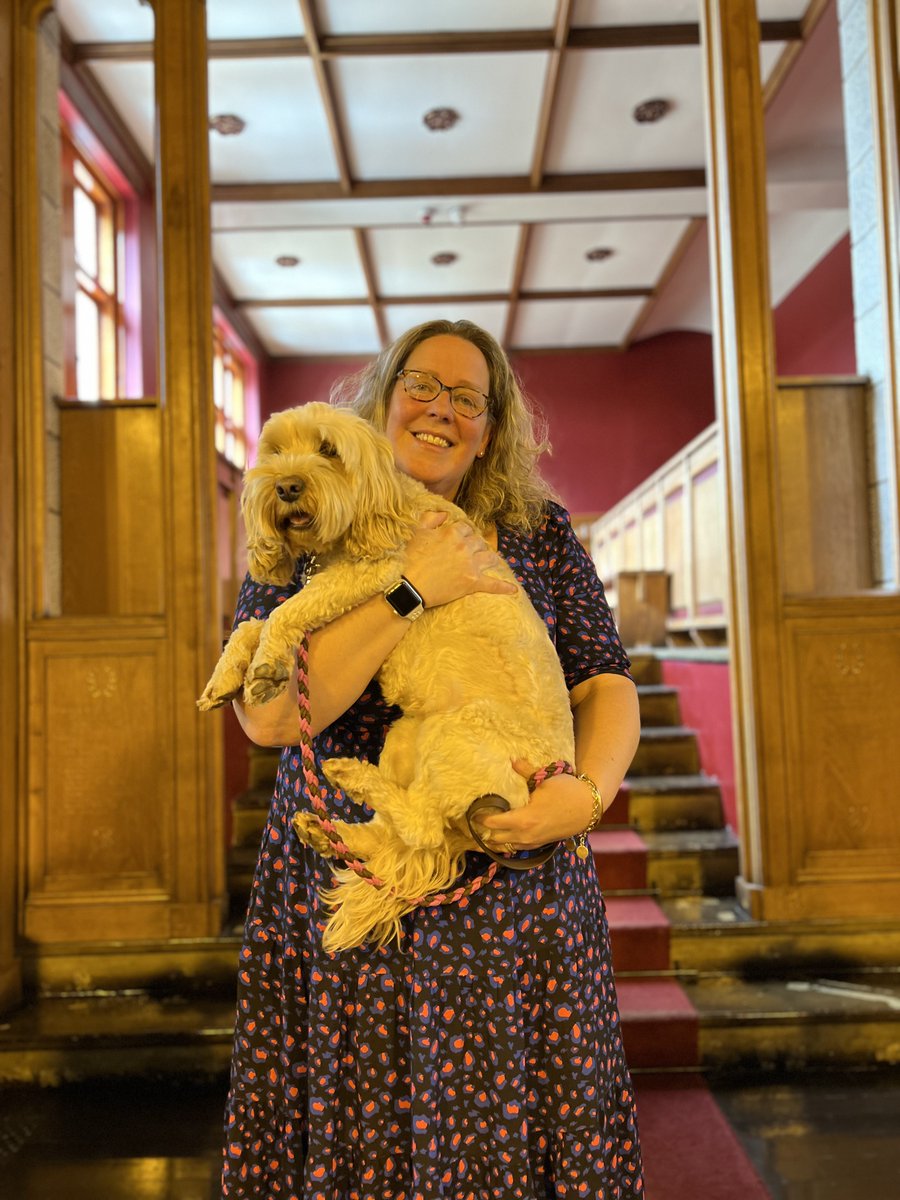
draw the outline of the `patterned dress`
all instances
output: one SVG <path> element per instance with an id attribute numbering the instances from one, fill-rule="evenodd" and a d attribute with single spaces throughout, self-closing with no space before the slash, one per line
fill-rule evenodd
<path id="1" fill-rule="evenodd" d="M 284 749 L 252 890 L 240 960 L 237 1022 L 228 1107 L 222 1195 L 232 1200 L 547 1200 L 552 1197 L 612 1200 L 644 1194 L 632 1086 L 623 1052 L 605 912 L 593 863 L 561 848 L 545 866 L 520 873 L 501 869 L 483 888 L 458 904 L 417 909 L 406 917 L 404 942 L 374 950 L 367 945 L 332 956 L 322 951 L 320 889 L 329 885 L 328 863 L 295 839 L 290 818 L 307 803 L 298 747 Z M 561 507 L 551 504 L 541 529 L 529 537 L 500 528 L 499 547 L 554 637 L 569 687 L 602 672 L 626 674 L 629 666 L 595 572 Z M 351 709 L 316 739 L 317 759 L 348 755 L 377 759 L 388 724 L 396 717 L 374 683 Z M 296 589 L 262 586 L 247 578 L 239 599 L 235 621 L 267 614 Z M 357 821 L 361 811 L 338 790 L 327 797 L 334 814 Z M 488 859 L 472 852 L 465 874 L 481 874 Z"/>

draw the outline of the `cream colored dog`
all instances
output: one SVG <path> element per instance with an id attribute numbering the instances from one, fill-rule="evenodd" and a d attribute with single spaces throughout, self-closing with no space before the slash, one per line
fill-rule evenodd
<path id="1" fill-rule="evenodd" d="M 388 885 L 378 890 L 349 869 L 336 870 L 324 943 L 331 951 L 401 935 L 400 917 L 425 897 L 448 890 L 461 871 L 466 851 L 476 848 L 465 822 L 466 809 L 476 797 L 493 792 L 518 808 L 528 801 L 527 783 L 511 766 L 518 757 L 539 765 L 558 759 L 574 762 L 573 718 L 560 664 L 546 627 L 519 586 L 514 594 L 474 593 L 447 605 L 426 610 L 410 627 L 377 675 L 385 699 L 403 713 L 389 730 L 377 765 L 351 758 L 333 759 L 320 764 L 327 778 L 376 814 L 369 822 L 334 822 L 348 848 Z M 249 705 L 268 702 L 287 685 L 302 637 L 399 581 L 401 552 L 425 511 L 447 511 L 449 520 L 467 520 L 461 510 L 396 470 L 389 441 L 353 412 L 317 402 L 275 414 L 262 429 L 256 466 L 246 473 L 242 504 L 247 529 L 250 571 L 257 581 L 282 585 L 292 580 L 298 555 L 315 554 L 319 568 L 300 591 L 274 610 L 266 621 L 248 620 L 235 630 L 198 704 L 203 710 L 215 707 L 240 694 Z M 293 821 L 299 837 L 327 857 L 334 854 L 313 813 L 300 812 Z M 497 574 L 515 581 L 507 565 L 498 563 Z"/>

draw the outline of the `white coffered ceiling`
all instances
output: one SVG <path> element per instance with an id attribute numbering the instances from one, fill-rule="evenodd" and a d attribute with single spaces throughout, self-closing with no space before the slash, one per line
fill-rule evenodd
<path id="1" fill-rule="evenodd" d="M 709 327 L 705 247 L 704 126 L 697 0 L 265 0 L 207 0 L 210 115 L 235 114 L 246 123 L 238 137 L 210 131 L 213 256 L 220 282 L 269 355 L 368 354 L 419 319 L 468 315 L 517 350 L 619 346 L 664 329 Z M 759 0 L 762 75 L 766 86 L 774 302 L 786 294 L 846 231 L 848 222 L 834 0 Z M 57 0 L 67 62 L 77 75 L 99 85 L 149 164 L 153 155 L 152 10 L 138 0 Z M 637 104 L 666 99 L 671 112 L 657 124 L 638 124 L 631 115 Z M 422 118 L 432 109 L 454 109 L 459 118 L 451 128 L 430 130 Z M 300 260 L 293 268 L 276 265 L 284 255 Z M 601 247 L 613 252 L 606 257 L 585 257 Z"/>

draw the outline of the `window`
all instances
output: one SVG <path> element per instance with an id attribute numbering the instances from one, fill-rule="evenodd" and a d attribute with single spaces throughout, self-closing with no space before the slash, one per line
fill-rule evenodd
<path id="1" fill-rule="evenodd" d="M 122 268 L 122 245 L 124 234 L 123 201 L 71 139 L 63 135 L 64 232 L 68 263 L 64 271 L 66 358 L 66 394 L 87 401 L 116 398 L 121 392 L 124 375 L 124 327 L 120 297 L 123 291 Z"/>
<path id="2" fill-rule="evenodd" d="M 215 449 L 231 464 L 240 470 L 245 467 L 247 458 L 246 419 L 246 369 L 243 357 L 224 325 L 217 323 L 214 327 L 214 392 L 215 414 Z"/>

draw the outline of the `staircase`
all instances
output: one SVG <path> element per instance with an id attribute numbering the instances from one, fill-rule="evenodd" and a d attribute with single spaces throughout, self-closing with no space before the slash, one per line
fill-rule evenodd
<path id="1" fill-rule="evenodd" d="M 633 672 L 639 688 L 643 733 L 630 774 L 591 843 L 607 906 L 626 1050 L 634 1072 L 712 1072 L 785 1066 L 867 1066 L 900 1062 L 900 919 L 772 925 L 751 920 L 734 898 L 739 849 L 733 831 L 724 825 L 718 783 L 703 772 L 696 732 L 682 725 L 677 691 L 661 684 L 661 664 L 654 655 L 634 653 Z M 46 951 L 30 962 L 30 1003 L 0 1022 L 0 1081 L 56 1083 L 70 1078 L 146 1074 L 217 1075 L 226 1072 L 231 1050 L 235 977 L 242 919 L 277 762 L 276 751 L 251 750 L 249 788 L 236 802 L 229 872 L 232 911 L 221 937 L 127 948 L 92 942 Z"/>

